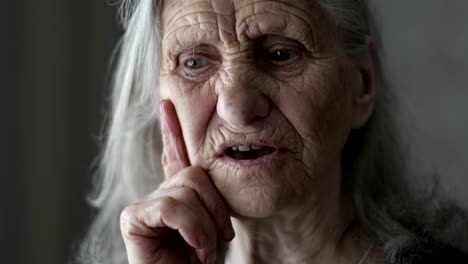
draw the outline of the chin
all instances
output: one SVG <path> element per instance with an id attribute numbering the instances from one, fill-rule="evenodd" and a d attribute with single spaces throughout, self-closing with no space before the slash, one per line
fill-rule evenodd
<path id="1" fill-rule="evenodd" d="M 253 218 L 265 218 L 270 217 L 278 213 L 281 209 L 281 198 L 284 194 L 282 189 L 280 187 L 276 188 L 272 188 L 269 186 L 256 186 L 243 189 L 238 195 L 230 197 L 226 197 L 229 204 L 232 210 L 233 216 Z"/>
<path id="2" fill-rule="evenodd" d="M 291 163 L 289 166 L 285 160 L 273 162 L 266 160 L 258 160 L 231 164 L 224 164 L 217 169 L 209 171 L 215 185 L 231 209 L 232 216 L 242 218 L 265 218 L 274 216 L 282 212 L 286 207 L 290 206 L 292 201 L 299 196 L 302 191 L 298 188 L 303 188 L 308 183 L 304 182 L 306 178 L 303 171 L 297 171 L 297 166 Z"/>

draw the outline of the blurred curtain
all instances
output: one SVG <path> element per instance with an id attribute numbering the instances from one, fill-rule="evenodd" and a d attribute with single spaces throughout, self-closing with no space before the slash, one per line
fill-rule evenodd
<path id="1" fill-rule="evenodd" d="M 99 133 L 104 114 L 104 100 L 110 57 L 120 33 L 116 20 L 115 7 L 110 6 L 106 0 L 83 0 L 79 1 L 65 0 L 16 0 L 2 3 L 2 26 L 5 30 L 1 42 L 2 85 L 1 111 L 3 119 L 7 121 L 1 128 L 2 158 L 1 193 L 0 233 L 1 263 L 65 263 L 69 257 L 71 244 L 81 237 L 90 218 L 90 211 L 84 198 L 91 182 L 91 163 L 97 154 L 98 146 L 96 138 Z"/>

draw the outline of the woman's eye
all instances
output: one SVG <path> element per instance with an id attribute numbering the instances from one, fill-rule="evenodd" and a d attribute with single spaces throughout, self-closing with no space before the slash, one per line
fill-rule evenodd
<path id="1" fill-rule="evenodd" d="M 270 55 L 271 60 L 275 62 L 284 62 L 295 58 L 298 56 L 298 52 L 291 50 L 278 49 L 278 50 L 273 51 Z"/>
<path id="2" fill-rule="evenodd" d="M 184 63 L 185 67 L 192 69 L 199 69 L 207 65 L 208 63 L 208 62 L 205 58 L 201 57 L 197 58 L 192 58 L 188 60 Z"/>

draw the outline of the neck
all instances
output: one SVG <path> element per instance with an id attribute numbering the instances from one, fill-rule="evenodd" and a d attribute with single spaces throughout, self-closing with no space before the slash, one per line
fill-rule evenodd
<path id="1" fill-rule="evenodd" d="M 354 223 L 354 216 L 351 204 L 337 184 L 334 190 L 324 188 L 323 196 L 319 196 L 306 201 L 302 199 L 300 208 L 289 208 L 280 214 L 272 217 L 261 219 L 249 219 L 237 218 L 233 219 L 234 228 L 236 232 L 236 236 L 229 247 L 228 258 L 229 263 L 358 263 L 372 242 L 368 240 Z"/>

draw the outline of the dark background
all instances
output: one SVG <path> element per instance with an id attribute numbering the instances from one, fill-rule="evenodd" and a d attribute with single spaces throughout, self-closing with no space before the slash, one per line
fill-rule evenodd
<path id="1" fill-rule="evenodd" d="M 114 46 L 121 33 L 116 21 L 116 9 L 104 0 L 16 0 L 3 2 L 0 8 L 1 41 L 0 45 L 1 77 L 0 117 L 4 120 L 0 128 L 1 155 L 0 202 L 0 263 L 65 263 L 70 254 L 70 249 L 85 231 L 90 218 L 85 196 L 90 187 L 92 164 L 98 153 L 98 139 L 104 115 L 106 90 L 110 60 Z M 393 86 L 397 90 L 401 104 L 397 111 L 402 120 L 401 128 L 407 142 L 413 166 L 419 175 L 439 174 L 442 189 L 449 197 L 459 200 L 468 209 L 468 2 L 461 0 L 444 1 L 436 0 L 375 0 L 375 15 L 382 35 L 384 63 Z M 415 183 L 424 186 L 426 178 L 422 175 Z"/>
<path id="2" fill-rule="evenodd" d="M 0 227 L 0 263 L 65 263 L 70 253 L 71 242 L 80 238 L 90 217 L 84 196 L 90 187 L 92 162 L 97 155 L 99 134 L 104 114 L 106 86 L 111 54 L 120 34 L 120 29 L 116 22 L 116 7 L 112 7 L 104 0 L 15 0 L 2 2 L 0 9 L 2 16 L 2 51 L 1 55 L 2 75 L 1 116 L 3 120 L 1 130 L 2 153 Z"/>

